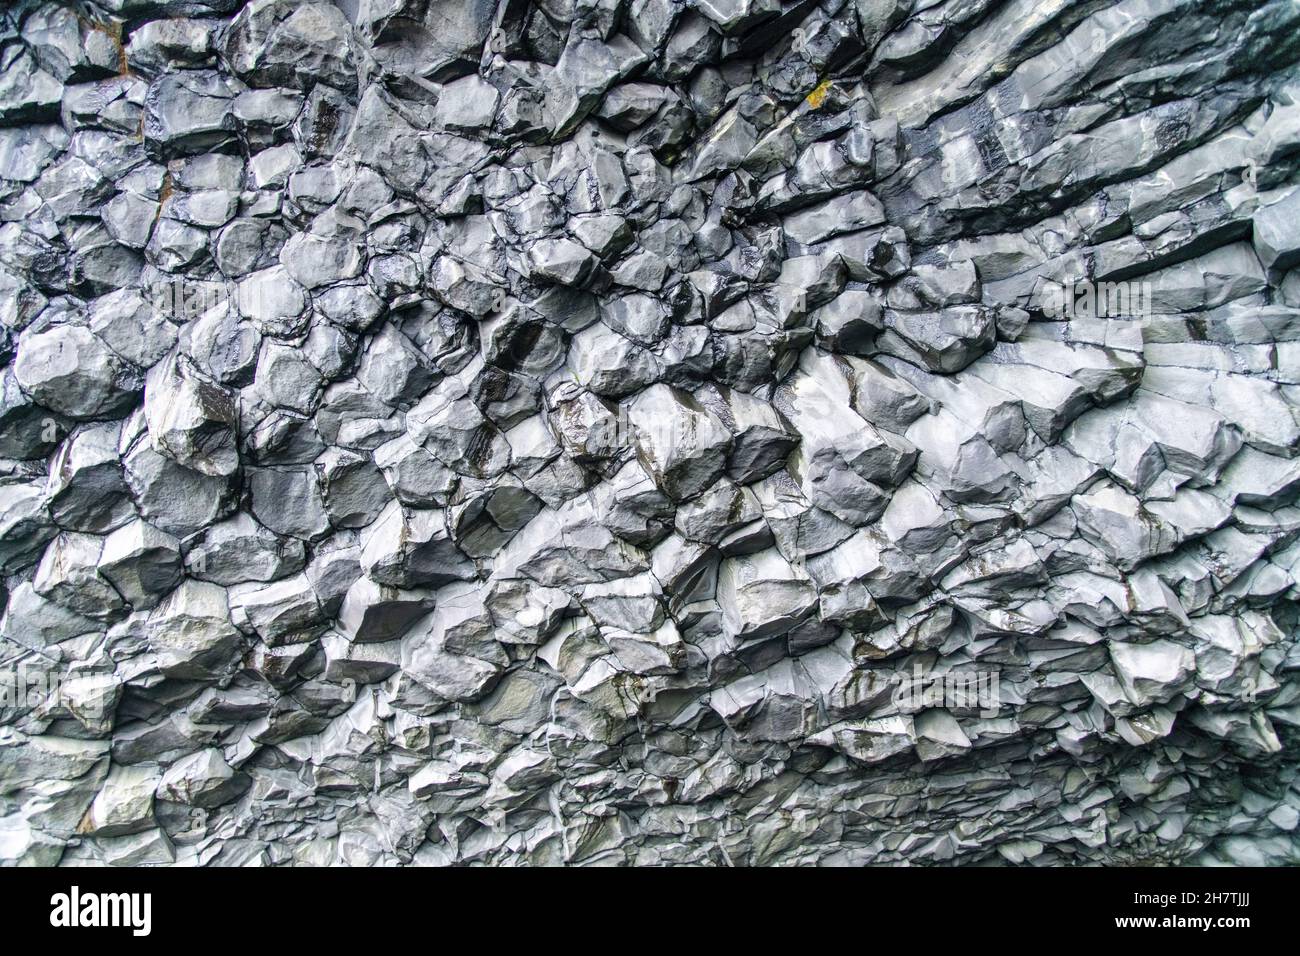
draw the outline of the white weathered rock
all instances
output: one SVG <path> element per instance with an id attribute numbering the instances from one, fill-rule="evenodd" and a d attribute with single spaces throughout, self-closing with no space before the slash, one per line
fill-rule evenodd
<path id="1" fill-rule="evenodd" d="M 816 606 L 816 589 L 806 575 L 794 568 L 773 548 L 755 555 L 734 557 L 724 560 L 718 572 L 718 597 L 724 626 L 728 634 L 741 639 L 757 639 L 787 632 L 810 614 Z"/>
<path id="2" fill-rule="evenodd" d="M 671 498 L 678 501 L 692 498 L 710 485 L 723 471 L 731 444 L 731 434 L 723 424 L 691 395 L 663 384 L 658 384 L 642 392 L 627 412 L 638 457 L 657 485 Z"/>

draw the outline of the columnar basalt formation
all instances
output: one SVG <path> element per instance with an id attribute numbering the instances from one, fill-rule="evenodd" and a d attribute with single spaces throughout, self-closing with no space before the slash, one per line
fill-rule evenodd
<path id="1" fill-rule="evenodd" d="M 0 14 L 0 862 L 54 864 L 437 864 L 1300 863 L 1300 614 L 1300 5 L 1278 0 L 24 0 Z"/>

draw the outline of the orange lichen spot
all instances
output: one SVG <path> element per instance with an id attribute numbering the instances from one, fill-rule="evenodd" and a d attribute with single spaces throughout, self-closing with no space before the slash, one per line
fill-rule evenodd
<path id="1" fill-rule="evenodd" d="M 832 80 L 828 79 L 823 81 L 807 96 L 806 101 L 812 109 L 816 109 L 820 107 L 825 100 L 829 92 L 832 85 Z"/>

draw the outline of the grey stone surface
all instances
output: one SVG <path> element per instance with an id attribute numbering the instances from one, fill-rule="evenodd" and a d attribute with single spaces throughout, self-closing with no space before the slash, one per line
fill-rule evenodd
<path id="1" fill-rule="evenodd" d="M 1300 11 L 1292 0 L 1007 1 L 721 0 L 384 1 L 18 2 L 0 10 L 0 843 L 0 864 L 1297 864 L 1300 828 Z"/>

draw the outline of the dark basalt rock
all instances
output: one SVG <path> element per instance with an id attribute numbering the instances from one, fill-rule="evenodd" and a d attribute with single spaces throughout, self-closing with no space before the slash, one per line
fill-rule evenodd
<path id="1" fill-rule="evenodd" d="M 445 864 L 1300 863 L 1300 509 L 1300 10 L 1292 0 L 935 0 L 394 0 L 92 0 L 83 6 L 23 0 L 0 11 L 0 576 L 0 864 Z"/>

